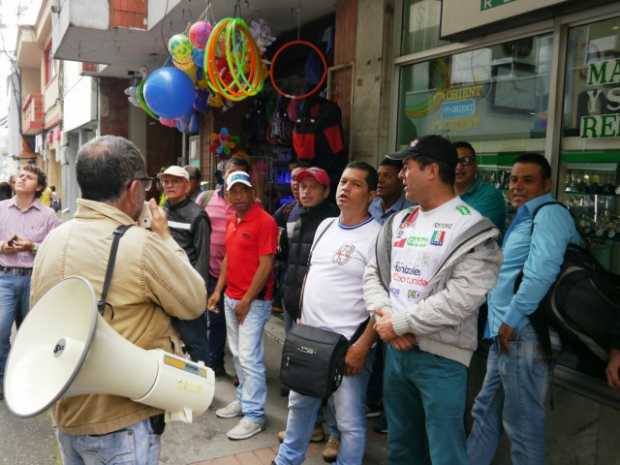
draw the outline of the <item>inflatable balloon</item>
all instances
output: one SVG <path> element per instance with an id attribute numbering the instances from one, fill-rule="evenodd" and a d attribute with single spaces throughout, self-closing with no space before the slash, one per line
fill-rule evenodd
<path id="1" fill-rule="evenodd" d="M 188 35 L 190 40 L 195 47 L 200 49 L 204 49 L 208 39 L 210 32 L 211 34 L 212 27 L 210 23 L 205 21 L 197 21 L 190 27 Z"/>
<path id="2" fill-rule="evenodd" d="M 188 37 L 184 34 L 175 34 L 169 39 L 168 44 L 168 50 L 170 54 L 174 61 L 181 63 L 186 63 L 191 62 L 192 48 L 192 44 Z"/>
<path id="3" fill-rule="evenodd" d="M 187 114 L 191 111 L 195 96 L 195 92 L 193 82 L 184 72 L 173 67 L 163 67 L 156 70 L 149 75 L 144 86 L 144 97 L 149 108 L 158 115 L 167 118 L 177 118 Z"/>
<path id="4" fill-rule="evenodd" d="M 198 90 L 193 104 L 193 109 L 197 112 L 207 112 L 207 104 L 209 96 L 209 92 L 205 90 Z"/>
<path id="5" fill-rule="evenodd" d="M 204 65 L 204 49 L 194 48 L 192 51 L 192 58 L 193 62 L 196 66 L 201 67 Z"/>
<path id="6" fill-rule="evenodd" d="M 169 118 L 160 117 L 159 120 L 159 122 L 163 125 L 167 127 L 171 127 L 172 128 L 176 127 L 177 120 Z"/>

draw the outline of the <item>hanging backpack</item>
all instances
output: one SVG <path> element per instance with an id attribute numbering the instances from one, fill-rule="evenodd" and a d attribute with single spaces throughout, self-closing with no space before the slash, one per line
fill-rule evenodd
<path id="1" fill-rule="evenodd" d="M 322 98 L 317 98 L 302 102 L 303 108 L 298 112 L 292 136 L 293 146 L 298 159 L 310 161 L 316 159 L 316 165 L 325 168 L 326 159 L 342 154 L 345 148 L 341 120 L 341 111 L 336 103 Z"/>
<path id="2" fill-rule="evenodd" d="M 276 107 L 273 113 L 270 129 L 270 141 L 274 144 L 286 146 L 290 146 L 292 142 L 293 121 L 289 115 L 289 100 L 283 97 L 279 97 L 276 104 Z"/>
<path id="3" fill-rule="evenodd" d="M 585 350 L 602 360 L 607 360 L 612 341 L 612 330 L 620 319 L 620 276 L 604 269 L 588 249 L 575 244 L 568 244 L 563 263 L 555 281 L 535 312 L 528 317 L 546 353 L 550 358 L 552 352 L 549 328 L 554 329 L 559 335 L 563 345 L 578 351 Z M 542 208 L 552 205 L 559 205 L 566 208 L 562 203 L 553 201 L 541 204 L 533 213 L 531 233 L 534 231 L 534 220 L 537 214 Z M 515 283 L 515 294 L 518 289 L 522 277 L 521 273 Z"/>

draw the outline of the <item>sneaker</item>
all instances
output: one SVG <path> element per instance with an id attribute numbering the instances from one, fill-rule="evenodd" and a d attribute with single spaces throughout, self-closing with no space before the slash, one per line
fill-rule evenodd
<path id="1" fill-rule="evenodd" d="M 325 435 L 323 430 L 321 426 L 317 425 L 314 430 L 310 440 L 311 443 L 319 443 L 325 441 Z M 286 435 L 286 430 L 281 430 L 276 435 L 280 443 L 283 443 Z"/>
<path id="2" fill-rule="evenodd" d="M 240 401 L 234 400 L 224 407 L 216 410 L 216 416 L 220 418 L 232 418 L 242 416 L 242 409 Z"/>
<path id="3" fill-rule="evenodd" d="M 320 425 L 316 425 L 310 440 L 311 443 L 319 443 L 325 441 L 325 434 L 322 427 Z"/>
<path id="4" fill-rule="evenodd" d="M 335 462 L 337 459 L 340 443 L 339 439 L 333 436 L 330 436 L 322 453 L 323 460 L 328 463 Z"/>
<path id="5" fill-rule="evenodd" d="M 232 429 L 226 433 L 227 437 L 232 440 L 240 440 L 247 439 L 261 432 L 264 428 L 264 423 L 258 423 L 253 421 L 246 418 L 242 418 L 238 424 Z"/>
<path id="6" fill-rule="evenodd" d="M 374 418 L 378 417 L 383 413 L 383 409 L 378 405 L 367 405 L 366 408 L 366 417 L 369 418 Z"/>

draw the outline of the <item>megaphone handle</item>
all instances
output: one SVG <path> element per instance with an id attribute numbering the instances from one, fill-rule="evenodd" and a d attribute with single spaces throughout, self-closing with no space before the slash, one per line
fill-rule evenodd
<path id="1" fill-rule="evenodd" d="M 99 313 L 103 316 L 107 304 L 106 300 L 109 289 L 114 268 L 118 249 L 118 245 L 121 238 L 132 225 L 119 225 L 115 230 L 113 234 L 113 239 L 103 285 L 101 297 L 97 304 Z M 113 309 L 112 311 L 112 319 L 113 317 Z"/>

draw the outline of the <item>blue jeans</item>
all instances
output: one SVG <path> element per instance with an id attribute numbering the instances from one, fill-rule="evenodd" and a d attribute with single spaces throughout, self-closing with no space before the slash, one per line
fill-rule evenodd
<path id="1" fill-rule="evenodd" d="M 337 465 L 362 465 L 367 439 L 366 394 L 369 377 L 374 358 L 374 349 L 369 352 L 364 368 L 360 374 L 353 376 L 344 376 L 342 383 L 328 401 L 333 403 L 337 425 L 341 441 L 337 459 Z M 318 412 L 322 402 L 320 398 L 307 396 L 291 391 L 289 395 L 288 414 L 285 440 L 281 445 L 274 461 L 277 465 L 299 465 L 305 460 L 305 456 L 315 425 Z"/>
<path id="2" fill-rule="evenodd" d="M 16 320 L 20 322 L 26 317 L 29 309 L 30 283 L 32 277 L 28 276 L 14 275 L 0 271 L 0 384 L 4 378 L 5 367 L 10 349 L 10 338 L 12 326 Z"/>
<path id="3" fill-rule="evenodd" d="M 58 431 L 57 436 L 64 465 L 159 465 L 160 447 L 161 436 L 154 433 L 150 423 L 150 419 L 146 419 L 120 431 L 100 436 L 80 435 L 71 435 Z"/>
<path id="4" fill-rule="evenodd" d="M 207 319 L 207 331 L 208 357 L 206 361 L 206 365 L 214 369 L 220 367 L 224 368 L 224 353 L 226 341 L 226 324 L 223 298 L 218 304 L 219 313 L 211 312 L 205 312 Z M 208 292 L 210 296 L 217 284 L 217 279 L 209 274 L 208 283 Z"/>
<path id="5" fill-rule="evenodd" d="M 239 324 L 234 309 L 239 301 L 225 296 L 225 307 L 228 344 L 232 354 L 236 373 L 239 379 L 239 385 L 237 389 L 237 398 L 241 403 L 243 416 L 254 422 L 263 423 L 265 415 L 264 409 L 267 396 L 266 373 L 264 361 L 264 352 L 263 341 L 264 327 L 271 314 L 271 301 L 259 300 L 254 300 L 246 317 L 243 324 Z"/>
<path id="6" fill-rule="evenodd" d="M 472 465 L 489 465 L 493 460 L 502 432 L 505 431 L 510 441 L 512 465 L 543 465 L 545 456 L 545 403 L 550 377 L 550 369 L 533 328 L 528 324 L 513 337 L 507 354 L 501 352 L 497 338 L 490 347 L 487 363 L 487 369 L 483 385 L 472 408 L 473 426 L 467 442 L 467 450 Z"/>
<path id="7" fill-rule="evenodd" d="M 423 351 L 416 347 L 408 351 L 401 352 L 386 344 L 386 353 L 384 377 L 384 406 L 388 427 L 388 453 L 390 465 L 469 465 L 466 451 L 464 422 L 467 382 L 467 368 L 458 362 Z"/>

